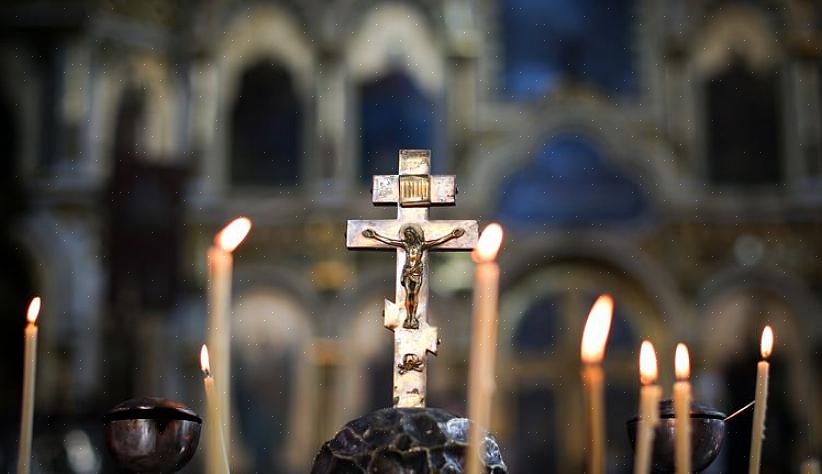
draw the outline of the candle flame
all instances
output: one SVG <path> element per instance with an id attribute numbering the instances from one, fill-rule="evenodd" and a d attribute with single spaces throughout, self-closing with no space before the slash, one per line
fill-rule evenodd
<path id="1" fill-rule="evenodd" d="M 643 385 L 649 385 L 654 383 L 658 376 L 657 360 L 654 348 L 651 342 L 646 340 L 642 342 L 641 346 L 639 362 L 640 372 L 640 380 Z"/>
<path id="2" fill-rule="evenodd" d="M 204 343 L 202 346 L 200 355 L 201 369 L 206 376 L 210 376 L 210 371 L 209 356 L 207 347 Z"/>
<path id="3" fill-rule="evenodd" d="M 761 354 L 763 359 L 767 359 L 771 354 L 773 349 L 774 339 L 773 332 L 770 325 L 766 325 L 762 332 L 761 341 Z"/>
<path id="4" fill-rule="evenodd" d="M 588 363 L 599 363 L 603 358 L 611 323 L 614 303 L 611 295 L 602 294 L 595 302 L 590 311 L 583 333 L 581 348 L 581 357 L 583 362 Z"/>
<path id="5" fill-rule="evenodd" d="M 235 219 L 223 228 L 215 237 L 215 243 L 226 252 L 233 252 L 245 238 L 251 229 L 251 220 L 245 217 L 240 217 Z"/>
<path id="6" fill-rule="evenodd" d="M 498 223 L 491 223 L 483 230 L 480 236 L 476 247 L 472 254 L 474 261 L 478 263 L 493 261 L 496 257 L 502 242 L 503 234 L 503 229 Z"/>
<path id="7" fill-rule="evenodd" d="M 41 307 L 41 299 L 39 296 L 33 298 L 30 303 L 27 310 L 27 320 L 30 324 L 34 324 L 38 317 Z"/>
<path id="8" fill-rule="evenodd" d="M 676 348 L 675 355 L 675 372 L 677 380 L 687 380 L 690 376 L 690 366 L 689 353 L 686 345 L 682 343 L 679 343 Z"/>

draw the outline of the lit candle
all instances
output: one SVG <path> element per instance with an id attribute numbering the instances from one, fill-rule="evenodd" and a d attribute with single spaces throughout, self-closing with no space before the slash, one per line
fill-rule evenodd
<path id="1" fill-rule="evenodd" d="M 652 451 L 655 429 L 659 419 L 659 411 L 658 407 L 662 392 L 661 387 L 655 383 L 658 375 L 657 360 L 652 342 L 645 340 L 641 346 L 639 363 L 640 369 L 640 379 L 642 386 L 640 390 L 639 420 L 637 430 L 637 439 L 634 469 L 634 474 L 646 474 L 650 472 Z"/>
<path id="2" fill-rule="evenodd" d="M 770 356 L 773 348 L 773 333 L 770 326 L 765 326 L 762 333 L 760 346 L 762 359 L 757 366 L 757 376 L 755 402 L 754 408 L 749 461 L 749 474 L 756 474 L 760 473 L 762 443 L 764 436 L 765 422 L 768 393 L 769 371 L 769 364 L 766 359 Z"/>
<path id="3" fill-rule="evenodd" d="M 470 430 L 468 466 L 467 474 L 478 474 L 484 471 L 481 455 L 483 432 L 490 425 L 492 409 L 492 399 L 495 388 L 494 374 L 497 337 L 497 328 L 499 269 L 495 259 L 501 244 L 503 234 L 501 226 L 494 223 L 487 226 L 481 235 L 472 256 L 477 265 L 475 277 L 470 360 L 468 405 L 469 417 L 473 424 Z"/>
<path id="4" fill-rule="evenodd" d="M 208 307 L 209 315 L 207 339 L 212 351 L 213 369 L 217 382 L 216 401 L 218 405 L 226 441 L 230 446 L 231 382 L 231 328 L 230 319 L 233 257 L 232 253 L 244 239 L 250 230 L 252 222 L 247 218 L 241 217 L 232 221 L 217 234 L 208 252 Z"/>
<path id="5" fill-rule="evenodd" d="M 34 297 L 29 305 L 27 312 L 27 325 L 24 332 L 25 343 L 24 356 L 24 370 L 23 387 L 22 408 L 18 454 L 17 474 L 28 474 L 30 470 L 35 388 L 37 357 L 37 345 L 38 329 L 36 325 L 36 320 L 40 312 L 41 302 L 40 297 Z"/>
<path id="6" fill-rule="evenodd" d="M 203 382 L 206 396 L 207 412 L 206 443 L 206 464 L 205 469 L 208 474 L 225 474 L 229 473 L 229 467 L 223 433 L 223 429 L 220 417 L 220 408 L 215 391 L 215 383 L 214 379 L 211 375 L 209 363 L 209 354 L 206 345 L 203 345 L 200 353 L 201 366 L 204 376 Z"/>
<path id="7" fill-rule="evenodd" d="M 605 418 L 604 395 L 604 374 L 600 365 L 603 358 L 611 323 L 613 308 L 613 299 L 608 295 L 601 295 L 596 301 L 590 311 L 583 333 L 581 348 L 581 357 L 584 367 L 582 376 L 586 391 L 589 419 L 590 452 L 587 457 L 589 464 L 588 474 L 603 474 L 605 470 Z"/>
<path id="8" fill-rule="evenodd" d="M 688 349 L 682 342 L 676 346 L 675 359 L 675 372 L 677 380 L 673 387 L 673 397 L 675 416 L 675 431 L 676 435 L 675 450 L 676 474 L 691 474 L 691 430 L 690 409 L 692 394 L 691 385 L 689 381 L 690 373 L 690 365 Z"/>

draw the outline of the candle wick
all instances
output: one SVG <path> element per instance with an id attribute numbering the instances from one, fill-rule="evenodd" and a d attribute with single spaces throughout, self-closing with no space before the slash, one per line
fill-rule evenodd
<path id="1" fill-rule="evenodd" d="M 756 401 L 754 400 L 725 418 L 723 421 L 727 422 L 730 419 L 735 417 L 740 414 L 754 405 L 755 405 Z"/>

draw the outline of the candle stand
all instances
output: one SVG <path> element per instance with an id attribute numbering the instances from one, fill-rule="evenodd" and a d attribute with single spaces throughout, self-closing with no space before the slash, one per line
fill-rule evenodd
<path id="1" fill-rule="evenodd" d="M 197 414 L 187 407 L 174 401 L 156 398 L 141 398 L 126 401 L 118 405 L 103 416 L 107 448 L 118 466 L 126 472 L 152 474 L 175 473 L 188 463 L 196 451 L 199 442 L 202 420 Z"/>
<path id="2" fill-rule="evenodd" d="M 444 410 L 435 408 L 386 408 L 371 413 L 348 423 L 330 440 L 324 443 L 314 462 L 311 474 L 352 473 L 364 473 L 399 474 L 411 472 L 422 474 L 447 473 L 460 474 L 465 472 L 465 455 L 467 450 L 469 419 L 457 417 Z M 508 470 L 502 459 L 498 443 L 489 432 L 484 439 L 482 452 L 484 472 L 488 474 L 507 474 Z"/>
<path id="3" fill-rule="evenodd" d="M 704 405 L 691 402 L 691 442 L 692 450 L 691 455 L 693 472 L 701 472 L 709 466 L 716 458 L 721 448 L 725 438 L 726 432 L 725 414 Z M 652 472 L 657 473 L 675 473 L 675 444 L 676 434 L 674 408 L 672 400 L 664 400 L 659 403 L 660 420 L 656 427 L 653 447 L 652 464 Z M 627 430 L 631 445 L 635 447 L 638 417 L 635 417 L 627 422 Z"/>

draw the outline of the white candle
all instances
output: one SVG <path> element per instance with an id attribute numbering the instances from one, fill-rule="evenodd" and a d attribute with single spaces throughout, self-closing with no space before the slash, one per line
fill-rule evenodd
<path id="1" fill-rule="evenodd" d="M 673 387 L 673 397 L 675 416 L 675 458 L 677 474 L 691 474 L 691 427 L 690 410 L 692 395 L 691 385 L 689 381 L 690 373 L 690 365 L 688 349 L 683 343 L 677 345 L 675 356 L 675 370 L 677 381 Z"/>
<path id="2" fill-rule="evenodd" d="M 215 392 L 215 382 L 210 372 L 209 361 L 209 356 L 207 347 L 203 344 L 200 355 L 201 365 L 204 376 L 203 382 L 206 396 L 207 412 L 206 427 L 205 431 L 206 439 L 206 462 L 205 471 L 209 474 L 229 474 L 229 467 L 223 431 L 217 394 Z"/>
<path id="3" fill-rule="evenodd" d="M 605 415 L 604 392 L 604 374 L 600 365 L 603 358 L 611 323 L 613 308 L 613 299 L 608 295 L 601 295 L 596 301 L 590 311 L 583 333 L 581 348 L 581 357 L 584 367 L 582 376 L 584 385 L 588 409 L 589 452 L 587 458 L 589 463 L 588 474 L 603 474 L 605 470 Z"/>
<path id="4" fill-rule="evenodd" d="M 773 348 L 773 333 L 770 326 L 766 326 L 763 331 L 761 339 L 761 354 L 763 359 L 757 364 L 757 375 L 756 390 L 751 439 L 749 463 L 749 474 L 756 474 L 760 473 L 762 443 L 764 436 L 765 422 L 768 393 L 769 371 L 769 364 L 766 359 L 770 356 Z"/>
<path id="5" fill-rule="evenodd" d="M 484 471 L 481 460 L 483 432 L 490 426 L 492 409 L 492 400 L 495 389 L 494 379 L 496 347 L 497 343 L 499 268 L 495 261 L 502 239 L 502 228 L 497 224 L 489 224 L 481 234 L 477 246 L 472 255 L 477 264 L 475 277 L 470 360 L 468 404 L 469 418 L 473 422 L 469 439 L 468 474 L 478 474 Z"/>
<path id="6" fill-rule="evenodd" d="M 661 387 L 655 383 L 658 375 L 657 361 L 653 345 L 650 341 L 643 341 L 640 353 L 640 379 L 642 385 L 640 391 L 639 420 L 637 428 L 634 474 L 646 474 L 650 472 L 655 428 L 659 420 L 659 411 L 658 407 L 662 392 Z"/>
<path id="7" fill-rule="evenodd" d="M 216 235 L 214 245 L 208 249 L 208 313 L 209 317 L 208 325 L 207 340 L 212 352 L 212 367 L 217 385 L 215 393 L 226 441 L 230 444 L 231 394 L 231 326 L 230 322 L 233 261 L 232 253 L 250 231 L 251 221 L 243 216 L 232 221 Z"/>
<path id="8" fill-rule="evenodd" d="M 19 444 L 18 449 L 18 461 L 17 474 L 26 474 L 30 472 L 34 404 L 37 357 L 37 345 L 38 329 L 36 325 L 36 320 L 40 312 L 41 301 L 40 297 L 34 297 L 30 303 L 27 312 L 27 325 L 24 332 L 25 343 L 24 356 L 24 367 L 23 390 Z"/>

